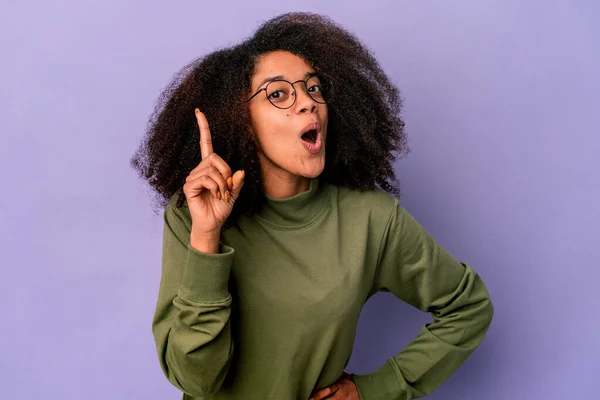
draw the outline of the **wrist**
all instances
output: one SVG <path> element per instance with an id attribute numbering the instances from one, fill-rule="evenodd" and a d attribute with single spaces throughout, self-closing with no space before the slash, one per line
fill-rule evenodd
<path id="1" fill-rule="evenodd" d="M 202 253 L 215 254 L 219 253 L 219 245 L 220 237 L 219 233 L 215 234 L 205 234 L 203 233 L 199 234 L 193 231 L 190 234 L 190 246 L 194 249 Z"/>

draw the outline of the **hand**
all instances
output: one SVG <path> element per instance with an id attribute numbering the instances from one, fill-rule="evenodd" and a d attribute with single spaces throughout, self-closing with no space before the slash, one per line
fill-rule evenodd
<path id="1" fill-rule="evenodd" d="M 355 384 L 351 379 L 349 374 L 344 372 L 342 377 L 337 381 L 331 385 L 320 390 L 310 397 L 309 400 L 319 400 L 323 399 L 334 400 L 360 400 L 359 394 Z"/>
<path id="2" fill-rule="evenodd" d="M 190 172 L 183 187 L 192 219 L 192 234 L 198 237 L 219 237 L 221 228 L 227 218 L 231 213 L 234 203 L 239 196 L 244 180 L 244 171 L 237 171 L 233 176 L 230 168 L 226 162 L 213 151 L 211 135 L 208 123 L 203 113 L 196 109 L 196 117 L 200 132 L 200 147 L 202 160 L 197 167 Z"/>

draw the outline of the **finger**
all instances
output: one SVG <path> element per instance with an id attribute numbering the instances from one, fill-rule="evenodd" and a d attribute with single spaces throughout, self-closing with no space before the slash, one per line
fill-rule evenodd
<path id="1" fill-rule="evenodd" d="M 213 152 L 207 159 L 211 165 L 215 167 L 221 174 L 226 181 L 227 189 L 230 190 L 231 188 L 228 183 L 228 179 L 232 176 L 232 171 L 228 164 L 217 154 Z"/>
<path id="2" fill-rule="evenodd" d="M 213 152 L 196 167 L 189 174 L 190 177 L 198 175 L 202 171 L 208 167 L 212 166 L 216 168 L 221 174 L 225 180 L 227 190 L 231 190 L 230 178 L 232 175 L 231 169 L 227 163 L 217 154 Z"/>
<path id="3" fill-rule="evenodd" d="M 311 399 L 318 400 L 324 399 L 333 394 L 339 390 L 338 385 L 334 384 L 318 391 L 311 398 Z"/>
<path id="4" fill-rule="evenodd" d="M 341 391 L 343 390 L 339 390 L 333 394 L 333 395 L 325 398 L 328 400 L 341 400 L 350 399 L 346 394 Z"/>
<path id="5" fill-rule="evenodd" d="M 212 193 L 215 198 L 220 199 L 219 186 L 210 176 L 206 175 L 202 175 L 184 184 L 183 190 L 188 200 L 200 194 L 203 190 L 207 189 Z"/>
<path id="6" fill-rule="evenodd" d="M 207 157 L 213 152 L 212 139 L 210 131 L 208 122 L 204 114 L 200 110 L 196 108 L 195 111 L 196 117 L 200 132 L 200 142 L 201 156 L 203 160 Z"/>
<path id="7" fill-rule="evenodd" d="M 208 175 L 217 183 L 219 187 L 220 193 L 223 199 L 228 200 L 230 193 L 225 177 L 222 174 L 216 167 L 212 165 L 208 165 L 202 169 L 197 170 L 192 173 L 186 178 L 186 182 L 190 180 L 193 180 L 203 175 Z"/>
<path id="8" fill-rule="evenodd" d="M 231 192 L 234 202 L 239 196 L 244 183 L 245 175 L 245 171 L 241 170 L 240 170 L 235 173 L 231 179 L 232 183 L 231 188 L 232 186 Z"/>
<path id="9" fill-rule="evenodd" d="M 203 175 L 187 182 L 184 186 L 184 193 L 186 193 L 188 200 L 201 194 L 205 190 L 209 190 L 215 198 L 220 199 L 220 195 L 219 188 L 218 184 L 207 175 Z"/>

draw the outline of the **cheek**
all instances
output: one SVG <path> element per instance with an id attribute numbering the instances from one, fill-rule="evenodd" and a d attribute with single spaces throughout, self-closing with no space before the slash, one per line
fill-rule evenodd
<path id="1" fill-rule="evenodd" d="M 278 137 L 286 136 L 285 134 L 287 130 L 289 130 L 291 118 L 289 111 L 279 110 L 274 107 L 269 105 L 268 107 L 254 107 L 250 109 L 250 114 L 252 121 L 252 128 L 260 144 L 264 146 L 272 146 L 279 142 Z"/>
<path id="2" fill-rule="evenodd" d="M 326 104 L 322 104 L 321 107 L 320 113 L 323 118 L 326 119 L 328 118 L 328 106 Z"/>

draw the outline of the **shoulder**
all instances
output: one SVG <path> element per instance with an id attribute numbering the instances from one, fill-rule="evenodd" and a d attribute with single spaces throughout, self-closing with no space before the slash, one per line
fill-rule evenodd
<path id="1" fill-rule="evenodd" d="M 374 189 L 366 191 L 360 191 L 343 186 L 336 186 L 335 191 L 337 194 L 337 204 L 341 211 L 345 212 L 349 212 L 355 215 L 362 215 L 380 223 L 387 224 L 393 211 L 398 207 L 398 200 L 394 197 L 382 189 L 378 187 Z"/>
<path id="2" fill-rule="evenodd" d="M 391 195 L 382 189 L 378 187 L 371 190 L 361 191 L 344 186 L 336 186 L 339 201 L 353 205 L 358 205 L 366 207 L 370 209 L 374 208 L 378 209 L 381 208 L 389 211 L 398 201 Z"/>

